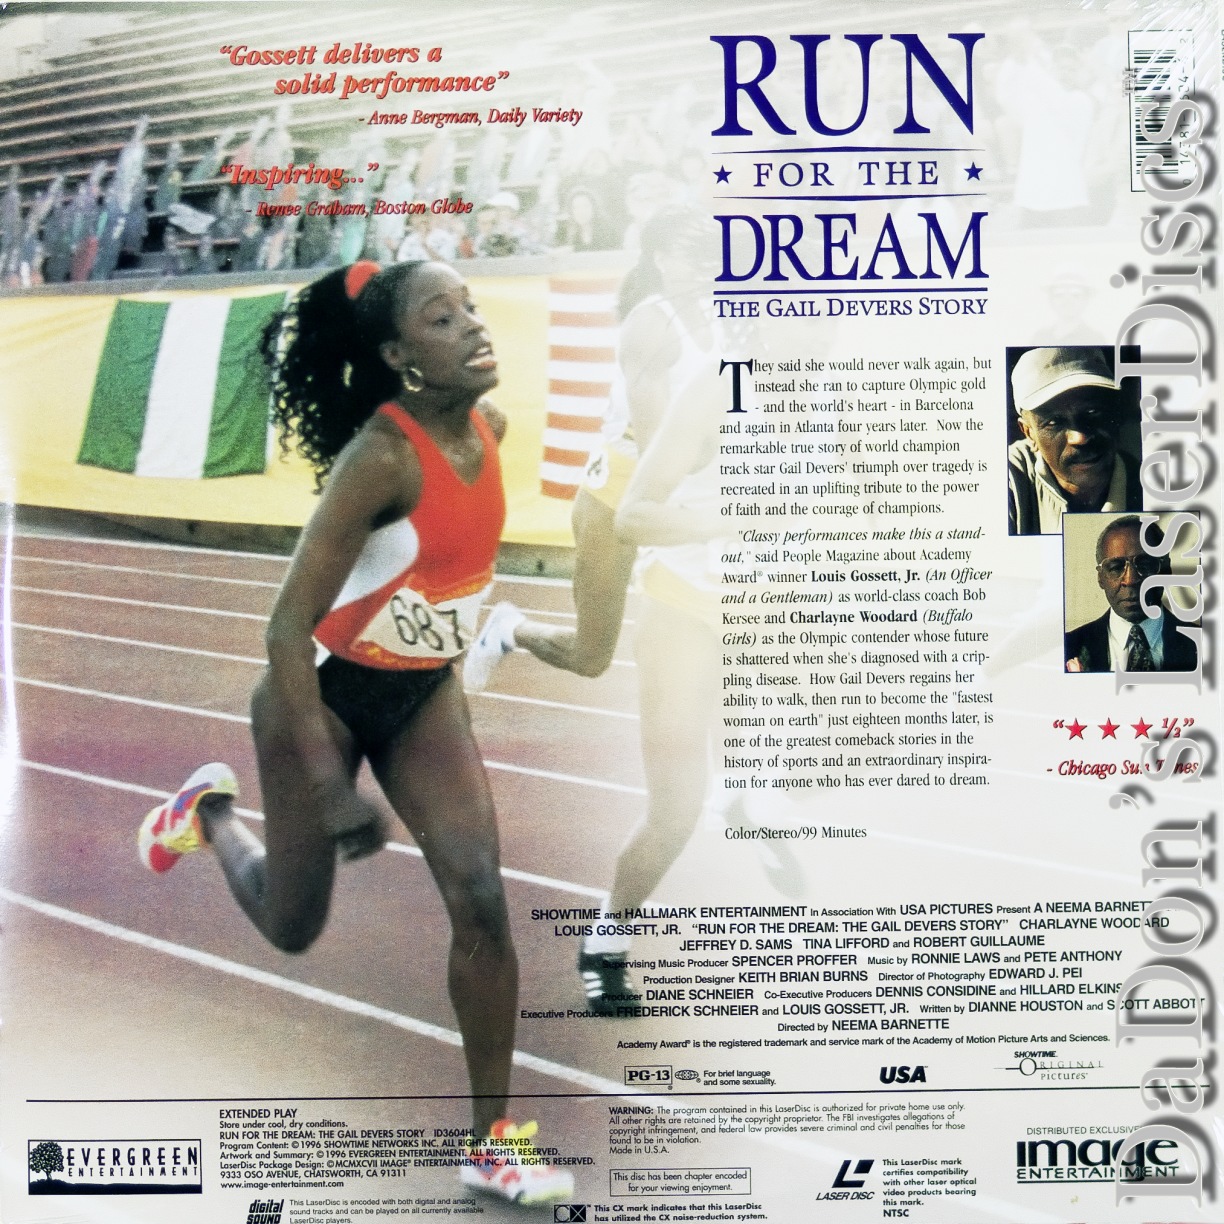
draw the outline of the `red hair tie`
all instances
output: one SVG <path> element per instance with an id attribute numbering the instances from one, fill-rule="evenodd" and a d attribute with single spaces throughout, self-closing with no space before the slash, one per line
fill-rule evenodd
<path id="1" fill-rule="evenodd" d="M 346 296 L 351 301 L 355 301 L 369 280 L 380 271 L 380 266 L 377 262 L 370 260 L 362 260 L 353 264 L 347 269 L 344 280 Z"/>

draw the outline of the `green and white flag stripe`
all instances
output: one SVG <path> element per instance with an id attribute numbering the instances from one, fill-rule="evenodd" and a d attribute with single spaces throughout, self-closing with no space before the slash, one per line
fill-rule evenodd
<path id="1" fill-rule="evenodd" d="M 258 345 L 262 328 L 285 301 L 284 293 L 251 297 L 195 296 L 164 303 L 117 299 L 97 372 L 78 462 L 138 475 L 192 479 L 264 472 L 266 466 L 269 394 Z"/>

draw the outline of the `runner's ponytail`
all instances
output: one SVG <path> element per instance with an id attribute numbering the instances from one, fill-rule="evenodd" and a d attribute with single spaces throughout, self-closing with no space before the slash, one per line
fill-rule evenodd
<path id="1" fill-rule="evenodd" d="M 280 436 L 283 453 L 296 449 L 313 467 L 320 489 L 337 456 L 382 403 L 394 398 L 402 388 L 399 377 L 383 360 L 378 347 L 396 334 L 395 315 L 402 293 L 418 263 L 396 264 L 380 271 L 369 260 L 331 272 L 303 288 L 285 310 L 270 322 L 262 336 L 261 351 L 270 373 L 272 417 Z"/>

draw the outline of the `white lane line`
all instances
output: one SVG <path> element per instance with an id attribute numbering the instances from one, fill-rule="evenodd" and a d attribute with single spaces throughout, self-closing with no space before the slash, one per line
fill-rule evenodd
<path id="1" fill-rule="evenodd" d="M 645 797 L 648 791 L 643 787 L 593 779 L 509 763 L 486 760 L 482 763 L 490 770 L 501 771 L 611 791 L 619 793 Z"/>
<path id="2" fill-rule="evenodd" d="M 250 719 L 246 716 L 107 692 L 25 677 L 12 677 L 16 683 L 93 698 L 112 701 L 206 718 L 249 725 Z M 645 788 L 485 759 L 483 763 L 487 769 L 508 772 L 625 794 L 646 795 Z"/>
<path id="3" fill-rule="evenodd" d="M 610 661 L 612 666 L 632 668 L 636 668 L 636 662 L 632 660 L 614 659 Z M 513 653 L 528 655 L 532 654 L 525 647 L 513 647 Z"/>
<path id="4" fill-rule="evenodd" d="M 47 542 L 65 542 L 79 544 L 150 550 L 186 552 L 203 557 L 211 556 L 248 558 L 287 565 L 289 558 L 280 554 L 237 550 L 157 541 L 133 541 L 73 534 L 58 534 L 23 530 L 15 532 L 15 538 L 37 540 Z"/>
<path id="5" fill-rule="evenodd" d="M 593 707 L 545 699 L 487 691 L 477 694 L 468 694 L 469 699 L 474 696 L 495 700 L 507 701 L 574 712 L 600 715 L 638 722 L 640 715 L 598 707 Z"/>
<path id="6" fill-rule="evenodd" d="M 211 608 L 164 603 L 69 590 L 62 588 L 47 588 L 18 584 L 10 584 L 9 590 L 123 604 L 157 609 L 268 621 L 267 615 Z M 150 574 L 161 573 L 164 577 L 199 578 L 210 581 L 232 581 L 187 574 L 174 574 L 162 571 L 136 570 L 129 567 L 112 567 L 90 564 L 91 569 Z M 576 620 L 576 613 L 528 608 L 520 608 L 527 617 Z M 249 583 L 276 589 L 280 587 L 279 583 Z M 633 620 L 625 619 L 621 625 L 630 626 L 634 624 Z M 482 610 L 492 609 L 492 604 L 482 604 Z M 67 565 L 81 565 L 87 563 L 63 562 Z"/>
<path id="7" fill-rule="evenodd" d="M 196 574 L 177 571 L 168 571 L 120 565 L 111 565 L 77 560 L 28 555 L 14 556 L 15 561 L 38 563 L 109 572 L 116 572 L 168 578 L 223 583 L 233 585 L 278 589 L 283 584 L 273 581 L 246 579 L 204 574 Z"/>
<path id="8" fill-rule="evenodd" d="M 455 1047 L 462 1047 L 462 1036 L 456 1031 L 363 1001 L 137 931 L 55 905 L 0 887 L 0 899 L 38 914 L 94 933 L 291 995 L 359 1017 L 380 1022 L 411 1033 Z M 524 1052 L 516 1050 L 513 1055 L 514 1066 L 571 1084 L 596 1094 L 622 1097 L 638 1095 L 615 1081 Z"/>
<path id="9" fill-rule="evenodd" d="M 111 565 L 77 560 L 25 555 L 14 556 L 15 561 L 40 563 L 87 570 L 219 583 L 279 590 L 282 582 L 223 577 L 215 575 L 195 574 L 120 565 Z M 576 613 L 543 609 L 521 608 L 528 617 L 576 620 Z M 63 591 L 67 596 L 91 597 L 85 593 Z M 491 610 L 493 604 L 482 604 L 482 610 Z M 622 624 L 629 625 L 635 623 L 626 619 Z M 13 589 L 38 589 L 17 586 Z"/>
<path id="10" fill-rule="evenodd" d="M 264 657 L 248 656 L 166 644 L 70 629 L 13 621 L 11 627 L 31 632 L 45 633 L 142 648 L 256 665 L 262 667 L 267 665 Z M 571 712 L 599 715 L 638 722 L 638 715 L 609 709 L 538 698 L 491 692 L 469 695 L 563 710 Z"/>
<path id="11" fill-rule="evenodd" d="M 528 618 L 535 618 L 546 617 L 567 620 L 577 620 L 577 614 L 573 612 L 526 608 L 517 604 L 514 606 Z M 479 606 L 482 611 L 488 611 L 495 607 L 495 603 L 485 603 Z"/>
<path id="12" fill-rule="evenodd" d="M 117 644 L 210 658 L 225 661 L 231 661 L 266 666 L 266 658 L 238 655 L 206 650 L 93 633 L 77 630 L 18 622 L 12 622 L 13 628 L 34 632 L 53 634 Z"/>
<path id="13" fill-rule="evenodd" d="M 48 595 L 60 597 L 114 603 L 123 605 L 215 616 L 254 620 L 266 623 L 270 617 L 260 614 L 181 605 L 49 588 L 45 588 L 16 584 L 12 584 L 8 589 L 15 591 Z"/>
<path id="14" fill-rule="evenodd" d="M 577 612 L 536 609 L 515 605 L 527 618 L 552 618 L 573 621 L 577 620 Z M 637 621 L 632 618 L 622 618 L 621 624 L 622 628 L 635 626 Z M 487 603 L 481 605 L 481 610 L 491 610 L 496 604 Z"/>
<path id="15" fill-rule="evenodd" d="M 12 677 L 17 684 L 31 686 L 83 696 L 224 721 L 250 725 L 249 717 L 226 712 L 210 710 L 107 692 L 26 677 Z"/>
<path id="16" fill-rule="evenodd" d="M 18 763 L 24 768 L 105 788 L 136 794 L 163 801 L 171 797 L 170 792 L 40 762 L 22 760 Z M 592 887 L 503 866 L 500 873 L 505 878 L 580 896 L 588 896 L 603 901 L 607 895 L 607 890 Z M 390 841 L 385 846 L 385 850 L 423 859 L 423 853 L 417 846 Z M 234 813 L 252 820 L 261 822 L 265 819 L 262 812 L 235 805 Z"/>
<path id="17" fill-rule="evenodd" d="M 494 577 L 496 582 L 501 584 L 530 585 L 563 588 L 569 588 L 572 584 L 570 579 L 531 575 L 515 575 L 499 573 L 495 573 Z"/>
<path id="18" fill-rule="evenodd" d="M 86 545 L 188 553 L 201 557 L 232 557 L 247 558 L 285 565 L 289 563 L 290 557 L 280 554 L 239 550 L 157 541 L 133 541 L 69 534 L 46 533 L 28 530 L 14 532 L 14 538 L 56 543 L 63 542 Z M 572 585 L 568 579 L 529 575 L 518 576 L 499 573 L 494 578 L 499 583 L 510 585 L 529 585 L 565 588 Z"/>

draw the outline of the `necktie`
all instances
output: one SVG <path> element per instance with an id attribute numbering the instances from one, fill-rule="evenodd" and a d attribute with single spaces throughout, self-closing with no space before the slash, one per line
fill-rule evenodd
<path id="1" fill-rule="evenodd" d="M 1127 651 L 1128 659 L 1127 670 L 1134 672 L 1146 672 L 1156 670 L 1146 635 L 1139 625 L 1133 625 L 1127 639 Z"/>

